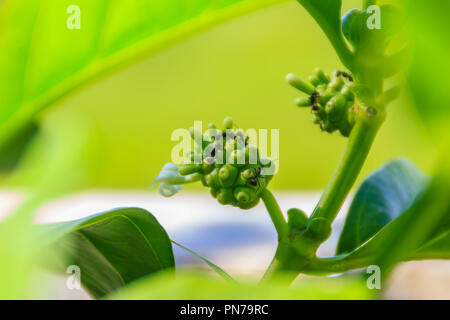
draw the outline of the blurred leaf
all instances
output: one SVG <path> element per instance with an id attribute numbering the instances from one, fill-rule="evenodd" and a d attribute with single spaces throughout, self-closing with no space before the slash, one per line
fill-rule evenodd
<path id="1" fill-rule="evenodd" d="M 172 240 L 171 240 L 173 243 L 187 251 L 195 256 L 204 262 L 209 266 L 219 275 L 225 280 L 230 281 L 235 281 L 230 275 L 221 268 L 216 265 L 207 259 L 203 257 L 197 253 L 178 243 Z"/>
<path id="2" fill-rule="evenodd" d="M 341 14 L 342 0 L 297 0 L 311 15 L 317 22 L 329 39 L 344 65 L 351 70 L 352 68 L 352 54 L 345 41 L 341 29 Z"/>
<path id="3" fill-rule="evenodd" d="M 336 253 L 341 254 L 347 252 L 351 252 L 365 242 L 391 221 L 395 219 L 409 208 L 427 185 L 427 180 L 424 174 L 421 173 L 413 163 L 406 159 L 401 159 L 389 163 L 374 173 L 365 180 L 357 192 L 349 210 L 344 227 L 339 240 Z"/>
<path id="4" fill-rule="evenodd" d="M 36 243 L 32 233 L 32 229 L 27 215 L 21 215 L 14 219 L 8 219 L 0 224 L 0 299 L 26 299 L 30 297 L 32 284 L 32 273 L 34 268 L 39 262 L 35 255 L 36 247 Z"/>
<path id="5" fill-rule="evenodd" d="M 74 130 L 62 131 L 57 135 L 49 134 L 49 127 L 70 128 L 80 120 L 71 111 L 64 121 L 50 121 L 49 126 L 42 126 L 31 142 L 26 153 L 35 153 L 38 157 L 33 157 L 33 181 L 28 185 L 33 188 L 26 194 L 27 198 L 0 224 L 0 298 L 9 299 L 24 299 L 30 297 L 34 287 L 38 287 L 41 294 L 45 296 L 46 285 L 33 278 L 33 273 L 42 261 L 42 256 L 36 254 L 42 244 L 41 240 L 36 234 L 35 229 L 32 223 L 33 217 L 38 208 L 51 198 L 74 189 L 85 183 L 86 175 L 84 167 L 78 164 L 85 157 L 92 141 L 90 129 L 82 126 L 79 131 Z M 46 152 L 42 152 L 40 146 L 47 145 Z M 22 174 L 21 170 L 14 170 L 18 174 Z"/>
<path id="6" fill-rule="evenodd" d="M 144 209 L 136 208 L 121 208 L 87 217 L 83 219 L 59 224 L 43 225 L 40 230 L 42 242 L 50 242 L 48 257 L 55 253 L 61 261 L 62 273 L 70 265 L 76 265 L 80 267 L 81 273 L 81 282 L 93 296 L 97 298 L 110 293 L 139 278 L 159 271 L 174 268 L 174 258 L 171 244 L 166 232 L 153 215 Z M 56 266 L 48 265 L 52 269 Z"/>
<path id="7" fill-rule="evenodd" d="M 115 1 L 105 0 L 65 0 L 53 1 L 30 0 L 26 1 L 6 1 L 3 5 L 0 14 L 0 94 L 2 98 L 0 112 L 0 146 L 4 145 L 29 124 L 44 109 L 85 84 L 108 72 L 155 52 L 200 29 L 245 12 L 279 2 L 284 0 L 266 0 L 262 1 L 242 0 L 154 0 Z M 81 21 L 80 29 L 70 29 L 67 25 L 71 13 L 67 13 L 69 6 L 79 6 Z"/>
<path id="8" fill-rule="evenodd" d="M 423 1 L 408 0 L 408 20 L 413 48 L 413 61 L 409 73 L 409 82 L 411 89 L 411 93 L 415 101 L 416 107 L 419 112 L 421 119 L 426 123 L 432 134 L 432 139 L 436 142 L 444 142 L 443 148 L 448 148 L 448 125 L 450 121 L 450 100 L 448 76 L 450 73 L 450 65 L 448 58 L 450 55 L 450 43 L 448 40 L 448 30 L 450 30 L 450 21 L 448 18 L 448 12 L 450 12 L 450 1 L 439 1 L 431 3 L 427 3 Z"/>
<path id="9" fill-rule="evenodd" d="M 415 252 L 414 257 L 418 259 L 450 259 L 450 208 L 447 209 L 444 219 L 440 222 L 438 230 L 437 230 L 432 233 L 436 236 L 430 240 L 422 246 Z"/>
<path id="10" fill-rule="evenodd" d="M 204 299 L 208 300 L 221 299 L 244 300 L 258 300 L 263 299 L 268 300 L 291 299 L 366 299 L 370 298 L 370 294 L 366 288 L 365 283 L 356 279 L 349 278 L 321 279 L 316 279 L 302 282 L 298 285 L 294 284 L 288 288 L 281 279 L 279 283 L 261 284 L 246 284 L 227 282 L 201 273 L 185 272 L 179 272 L 175 275 L 167 272 L 145 278 L 134 283 L 120 291 L 108 297 L 110 299 L 163 299 L 200 300 Z"/>

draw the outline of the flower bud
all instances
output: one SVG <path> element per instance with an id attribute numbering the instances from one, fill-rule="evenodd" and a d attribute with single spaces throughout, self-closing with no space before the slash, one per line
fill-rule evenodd
<path id="1" fill-rule="evenodd" d="M 307 94 L 312 94 L 313 90 L 314 92 L 314 87 L 307 83 L 302 80 L 301 78 L 294 74 L 291 73 L 286 76 L 286 80 L 290 85 L 299 90 Z"/>
<path id="2" fill-rule="evenodd" d="M 355 87 L 352 74 L 342 71 L 335 71 L 331 79 L 320 69 L 316 69 L 314 75 L 309 78 L 314 87 L 309 97 L 296 98 L 295 105 L 303 107 L 311 106 L 312 118 L 314 124 L 318 124 L 322 130 L 331 133 L 337 130 L 344 136 L 349 136 L 350 132 L 354 125 L 354 119 L 349 120 L 349 114 L 355 104 L 356 95 L 354 91 Z M 296 77 L 292 76 L 290 80 L 299 87 L 301 82 Z"/>
<path id="3" fill-rule="evenodd" d="M 302 98 L 298 98 L 295 100 L 295 104 L 300 107 L 306 107 L 311 106 L 311 102 L 309 98 L 303 97 Z"/>

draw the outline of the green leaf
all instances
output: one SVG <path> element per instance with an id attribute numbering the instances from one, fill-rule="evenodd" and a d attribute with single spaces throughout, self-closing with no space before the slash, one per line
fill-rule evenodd
<path id="1" fill-rule="evenodd" d="M 81 275 L 81 282 L 92 295 L 97 298 L 110 293 L 141 277 L 174 267 L 174 258 L 171 244 L 168 235 L 152 214 L 142 208 L 122 208 L 98 214 L 79 220 L 63 223 L 41 226 L 41 240 L 49 244 L 46 251 L 50 260 L 55 254 L 59 265 L 48 265 L 52 268 L 58 267 L 64 272 L 69 265 L 76 265 L 80 267 Z"/>
<path id="2" fill-rule="evenodd" d="M 57 1 L 45 0 L 29 0 L 25 1 L 5 1 L 0 12 L 0 95 L 1 99 L 0 116 L 0 148 L 7 143 L 28 126 L 38 114 L 70 93 L 105 74 L 145 57 L 197 31 L 229 18 L 252 10 L 283 1 L 279 0 L 151 0 L 116 1 L 106 0 L 61 0 Z M 80 7 L 80 29 L 71 29 L 67 27 L 67 22 L 72 13 L 67 13 L 69 6 Z"/>
<path id="3" fill-rule="evenodd" d="M 209 260 L 203 257 L 197 253 L 182 245 L 172 240 L 171 240 L 173 243 L 187 251 L 195 256 L 204 262 L 209 266 L 219 275 L 225 280 L 234 282 L 235 280 L 226 272 L 221 268 L 213 263 Z"/>
<path id="4" fill-rule="evenodd" d="M 204 274 L 185 271 L 175 274 L 166 272 L 153 276 L 147 277 L 132 284 L 128 287 L 107 297 L 109 299 L 138 299 L 151 299 L 212 300 L 216 299 L 249 300 L 308 299 L 370 299 L 371 295 L 364 282 L 354 278 L 312 279 L 302 281 L 300 284 L 287 287 L 285 282 L 281 279 L 269 283 L 259 284 L 228 282 Z"/>
<path id="5" fill-rule="evenodd" d="M 384 166 L 366 179 L 357 192 L 349 210 L 344 227 L 339 240 L 336 253 L 340 254 L 352 251 L 368 240 L 382 228 L 412 206 L 418 196 L 425 188 L 427 184 L 427 179 L 424 174 L 419 171 L 413 163 L 405 159 L 399 159 Z"/>
<path id="6" fill-rule="evenodd" d="M 332 44 L 343 64 L 352 71 L 353 58 L 352 54 L 345 41 L 341 29 L 341 14 L 342 0 L 297 0 L 311 15 L 316 21 L 322 29 Z"/>
<path id="7" fill-rule="evenodd" d="M 432 232 L 435 236 L 418 249 L 414 254 L 414 258 L 419 259 L 450 259 L 450 208 L 440 226 L 440 232 Z"/>

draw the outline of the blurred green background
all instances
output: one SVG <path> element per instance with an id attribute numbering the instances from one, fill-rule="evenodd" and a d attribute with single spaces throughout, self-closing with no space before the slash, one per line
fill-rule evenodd
<path id="1" fill-rule="evenodd" d="M 169 140 L 172 132 L 178 128 L 190 128 L 195 120 L 201 120 L 206 124 L 212 121 L 220 124 L 225 116 L 232 116 L 236 123 L 243 128 L 280 129 L 280 171 L 270 184 L 274 190 L 323 189 L 334 169 L 347 140 L 336 134 L 323 133 L 313 124 L 308 110 L 296 108 L 292 102 L 298 93 L 285 83 L 285 75 L 291 71 L 306 78 L 317 65 L 329 72 L 342 67 L 328 41 L 314 21 L 296 1 L 289 1 L 238 18 L 196 35 L 124 70 L 109 76 L 67 98 L 41 116 L 43 129 L 47 137 L 37 141 L 16 172 L 3 183 L 9 186 L 27 186 L 40 174 L 40 162 L 46 161 L 44 155 L 53 147 L 46 142 L 49 135 L 67 137 L 65 144 L 70 149 L 71 137 L 88 134 L 90 142 L 78 166 L 82 167 L 86 174 L 85 188 L 117 188 L 146 189 L 164 164 L 170 160 L 170 151 L 176 143 Z M 417 116 L 406 93 L 401 98 L 389 106 L 387 121 L 379 134 L 360 179 L 391 158 L 407 156 L 426 172 L 430 172 L 437 152 L 428 144 Z M 342 12 L 360 6 L 360 1 L 346 0 Z M 187 189 L 195 189 L 199 185 Z"/>

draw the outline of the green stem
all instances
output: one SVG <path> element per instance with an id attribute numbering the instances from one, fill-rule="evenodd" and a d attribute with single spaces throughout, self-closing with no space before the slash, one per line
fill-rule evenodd
<path id="1" fill-rule="evenodd" d="M 339 164 L 329 183 L 312 215 L 311 219 L 320 217 L 328 219 L 331 223 L 335 218 L 349 192 L 354 184 L 363 165 L 368 155 L 370 149 L 377 133 L 384 119 L 384 115 L 380 112 L 375 115 L 370 115 L 363 109 L 361 114 L 349 138 L 349 141 Z"/>
<path id="2" fill-rule="evenodd" d="M 273 223 L 278 234 L 278 239 L 284 239 L 288 237 L 289 233 L 288 225 L 278 204 L 273 194 L 266 188 L 261 192 L 261 197 Z"/>

